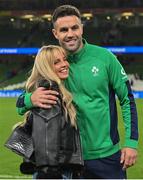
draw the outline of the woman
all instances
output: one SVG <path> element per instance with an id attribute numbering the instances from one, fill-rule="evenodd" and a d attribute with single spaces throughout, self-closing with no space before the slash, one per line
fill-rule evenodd
<path id="1" fill-rule="evenodd" d="M 72 97 L 70 93 L 66 89 L 63 84 L 64 80 L 68 77 L 69 69 L 69 65 L 66 58 L 66 53 L 61 47 L 53 45 L 43 46 L 38 53 L 35 59 L 34 65 L 30 76 L 27 81 L 26 86 L 26 92 L 33 92 L 36 88 L 40 86 L 49 89 L 55 90 L 59 92 L 58 98 L 58 102 L 52 107 L 48 109 L 36 108 L 31 109 L 28 113 L 27 124 L 32 121 L 32 133 L 34 152 L 32 158 L 28 160 L 33 162 L 36 166 L 36 178 L 39 179 L 60 179 L 68 172 L 76 172 L 82 167 L 83 163 L 80 142 L 79 138 L 79 134 L 76 123 L 76 114 L 75 109 L 72 103 Z M 28 118 L 30 120 L 28 123 Z"/>

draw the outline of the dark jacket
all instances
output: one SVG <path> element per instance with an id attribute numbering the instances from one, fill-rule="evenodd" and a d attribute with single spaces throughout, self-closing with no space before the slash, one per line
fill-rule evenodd
<path id="1" fill-rule="evenodd" d="M 43 81 L 40 81 L 39 86 L 46 87 L 46 88 L 58 91 L 60 95 L 59 94 L 58 100 L 56 105 L 49 109 L 35 108 L 34 107 L 31 111 L 31 115 L 33 119 L 32 126 L 32 134 L 34 150 L 34 159 L 35 163 L 38 168 L 48 166 L 56 166 L 64 168 L 65 167 L 69 167 L 78 168 L 83 166 L 83 163 L 81 147 L 79 133 L 78 129 L 72 126 L 71 125 L 69 117 L 70 116 L 66 117 L 65 114 L 64 109 L 62 105 L 63 104 L 62 100 L 62 96 L 56 83 L 52 81 L 52 83 L 45 80 L 41 80 Z"/>

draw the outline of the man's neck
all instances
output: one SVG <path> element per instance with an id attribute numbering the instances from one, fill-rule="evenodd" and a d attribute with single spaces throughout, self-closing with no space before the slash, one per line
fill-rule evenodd
<path id="1" fill-rule="evenodd" d="M 82 40 L 80 47 L 75 51 L 67 51 L 67 54 L 75 54 L 79 52 L 84 46 L 84 44 Z"/>

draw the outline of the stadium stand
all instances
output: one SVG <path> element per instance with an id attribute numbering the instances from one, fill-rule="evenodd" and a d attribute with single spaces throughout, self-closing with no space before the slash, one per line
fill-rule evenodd
<path id="1" fill-rule="evenodd" d="M 79 7 L 82 13 L 82 19 L 84 26 L 84 36 L 88 42 L 103 46 L 143 46 L 143 38 L 142 34 L 143 30 L 143 17 L 142 13 L 143 9 L 143 0 L 119 0 L 115 1 L 111 0 L 88 0 L 80 1 L 73 0 L 72 2 L 67 0 L 62 1 L 52 0 L 47 1 L 47 0 L 40 1 L 38 0 L 21 0 L 20 4 L 18 0 L 1 0 L 0 7 L 3 11 L 0 14 L 0 47 L 10 48 L 11 47 L 40 47 L 43 45 L 54 44 L 58 43 L 54 37 L 51 31 L 52 27 L 51 18 L 51 13 L 56 6 L 63 4 L 71 4 Z M 25 80 L 32 65 L 34 57 L 30 54 L 31 55 L 0 55 L 0 88 L 9 88 L 9 85 L 12 85 L 12 87 L 20 83 L 23 86 Z M 133 85 L 133 90 L 142 90 L 143 84 L 142 85 L 143 73 L 143 54 L 117 54 L 118 58 L 123 65 L 126 71 L 129 75 L 130 81 Z M 140 78 L 138 79 L 133 78 L 137 73 Z M 48 17 L 44 18 L 45 13 Z M 32 15 L 30 16 L 27 19 L 27 15 Z"/>
<path id="2" fill-rule="evenodd" d="M 139 79 L 139 77 L 137 77 L 137 74 L 128 74 L 129 82 L 130 80 L 132 90 L 135 91 L 143 91 L 143 80 Z"/>

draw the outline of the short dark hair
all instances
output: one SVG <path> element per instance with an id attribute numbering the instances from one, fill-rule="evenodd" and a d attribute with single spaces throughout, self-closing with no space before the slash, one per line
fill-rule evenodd
<path id="1" fill-rule="evenodd" d="M 52 23 L 54 24 L 59 17 L 70 16 L 74 15 L 78 17 L 80 19 L 81 19 L 81 15 L 79 10 L 75 7 L 71 5 L 64 5 L 57 7 L 53 13 L 52 18 Z"/>

